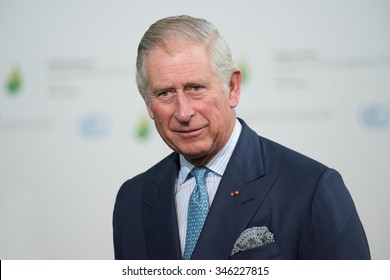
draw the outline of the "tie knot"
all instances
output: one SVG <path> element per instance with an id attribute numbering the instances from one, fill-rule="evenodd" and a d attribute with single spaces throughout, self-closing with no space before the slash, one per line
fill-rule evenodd
<path id="1" fill-rule="evenodd" d="M 205 176 L 208 170 L 206 167 L 202 166 L 203 167 L 194 167 L 191 171 L 191 172 L 195 178 L 196 182 L 196 183 L 200 184 L 205 181 Z"/>

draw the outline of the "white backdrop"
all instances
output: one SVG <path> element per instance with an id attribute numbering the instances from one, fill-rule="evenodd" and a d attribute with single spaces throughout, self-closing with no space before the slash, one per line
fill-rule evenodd
<path id="1" fill-rule="evenodd" d="M 216 25 L 232 47 L 234 56 L 245 75 L 238 115 L 260 134 L 314 158 L 340 171 L 353 197 L 368 236 L 373 259 L 390 259 L 390 208 L 389 203 L 390 183 L 390 2 L 385 0 L 335 0 L 319 1 L 301 0 L 183 1 L 175 0 L 157 1 L 7 0 L 0 1 L 0 259 L 113 259 L 111 218 L 116 193 L 124 181 L 149 167 L 170 152 L 158 135 L 148 117 L 134 82 L 134 68 L 137 44 L 149 25 L 158 19 L 169 15 L 186 14 L 206 18 Z"/>

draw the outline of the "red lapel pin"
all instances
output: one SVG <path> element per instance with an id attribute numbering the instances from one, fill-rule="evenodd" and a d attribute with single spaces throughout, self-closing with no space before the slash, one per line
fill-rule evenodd
<path id="1" fill-rule="evenodd" d="M 238 191 L 234 191 L 229 194 L 233 197 L 234 196 L 236 196 L 240 193 Z"/>

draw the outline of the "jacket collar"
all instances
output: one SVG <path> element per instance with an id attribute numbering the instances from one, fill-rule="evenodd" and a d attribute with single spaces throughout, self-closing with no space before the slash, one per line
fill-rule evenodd
<path id="1" fill-rule="evenodd" d="M 258 135 L 253 131 L 241 120 L 242 126 L 242 131 L 238 142 L 222 178 L 215 197 L 204 226 L 193 253 L 192 259 L 228 259 L 234 244 L 241 233 L 246 229 L 248 225 L 270 190 L 276 178 L 276 174 L 265 174 L 262 146 Z M 232 195 L 232 192 L 238 195 Z"/>
<path id="2" fill-rule="evenodd" d="M 142 216 L 149 257 L 151 259 L 181 259 L 181 253 L 179 235 L 177 222 L 175 198 L 174 193 L 174 188 L 179 168 L 179 158 L 177 154 L 173 153 L 158 170 L 154 177 L 145 182 L 143 200 Z"/>
<path id="3" fill-rule="evenodd" d="M 241 135 L 222 178 L 197 244 L 192 255 L 192 259 L 225 259 L 229 257 L 235 241 L 248 224 L 266 196 L 276 178 L 275 174 L 265 174 L 264 165 L 262 156 L 263 152 L 260 140 L 256 133 L 249 128 L 241 119 L 242 128 Z M 147 242 L 149 257 L 153 259 L 181 259 L 181 252 L 177 221 L 174 188 L 180 167 L 178 154 L 173 153 L 170 157 L 161 163 L 154 177 L 147 181 L 144 189 L 143 218 L 145 235 Z M 231 195 L 232 192 L 238 192 L 238 195 Z"/>

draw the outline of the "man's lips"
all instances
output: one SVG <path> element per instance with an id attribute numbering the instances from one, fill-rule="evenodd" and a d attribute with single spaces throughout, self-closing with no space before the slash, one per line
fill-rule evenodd
<path id="1" fill-rule="evenodd" d="M 200 127 L 202 128 L 187 129 L 183 129 L 173 130 L 173 131 L 183 137 L 194 137 L 202 133 L 204 129 L 204 127 Z"/>

